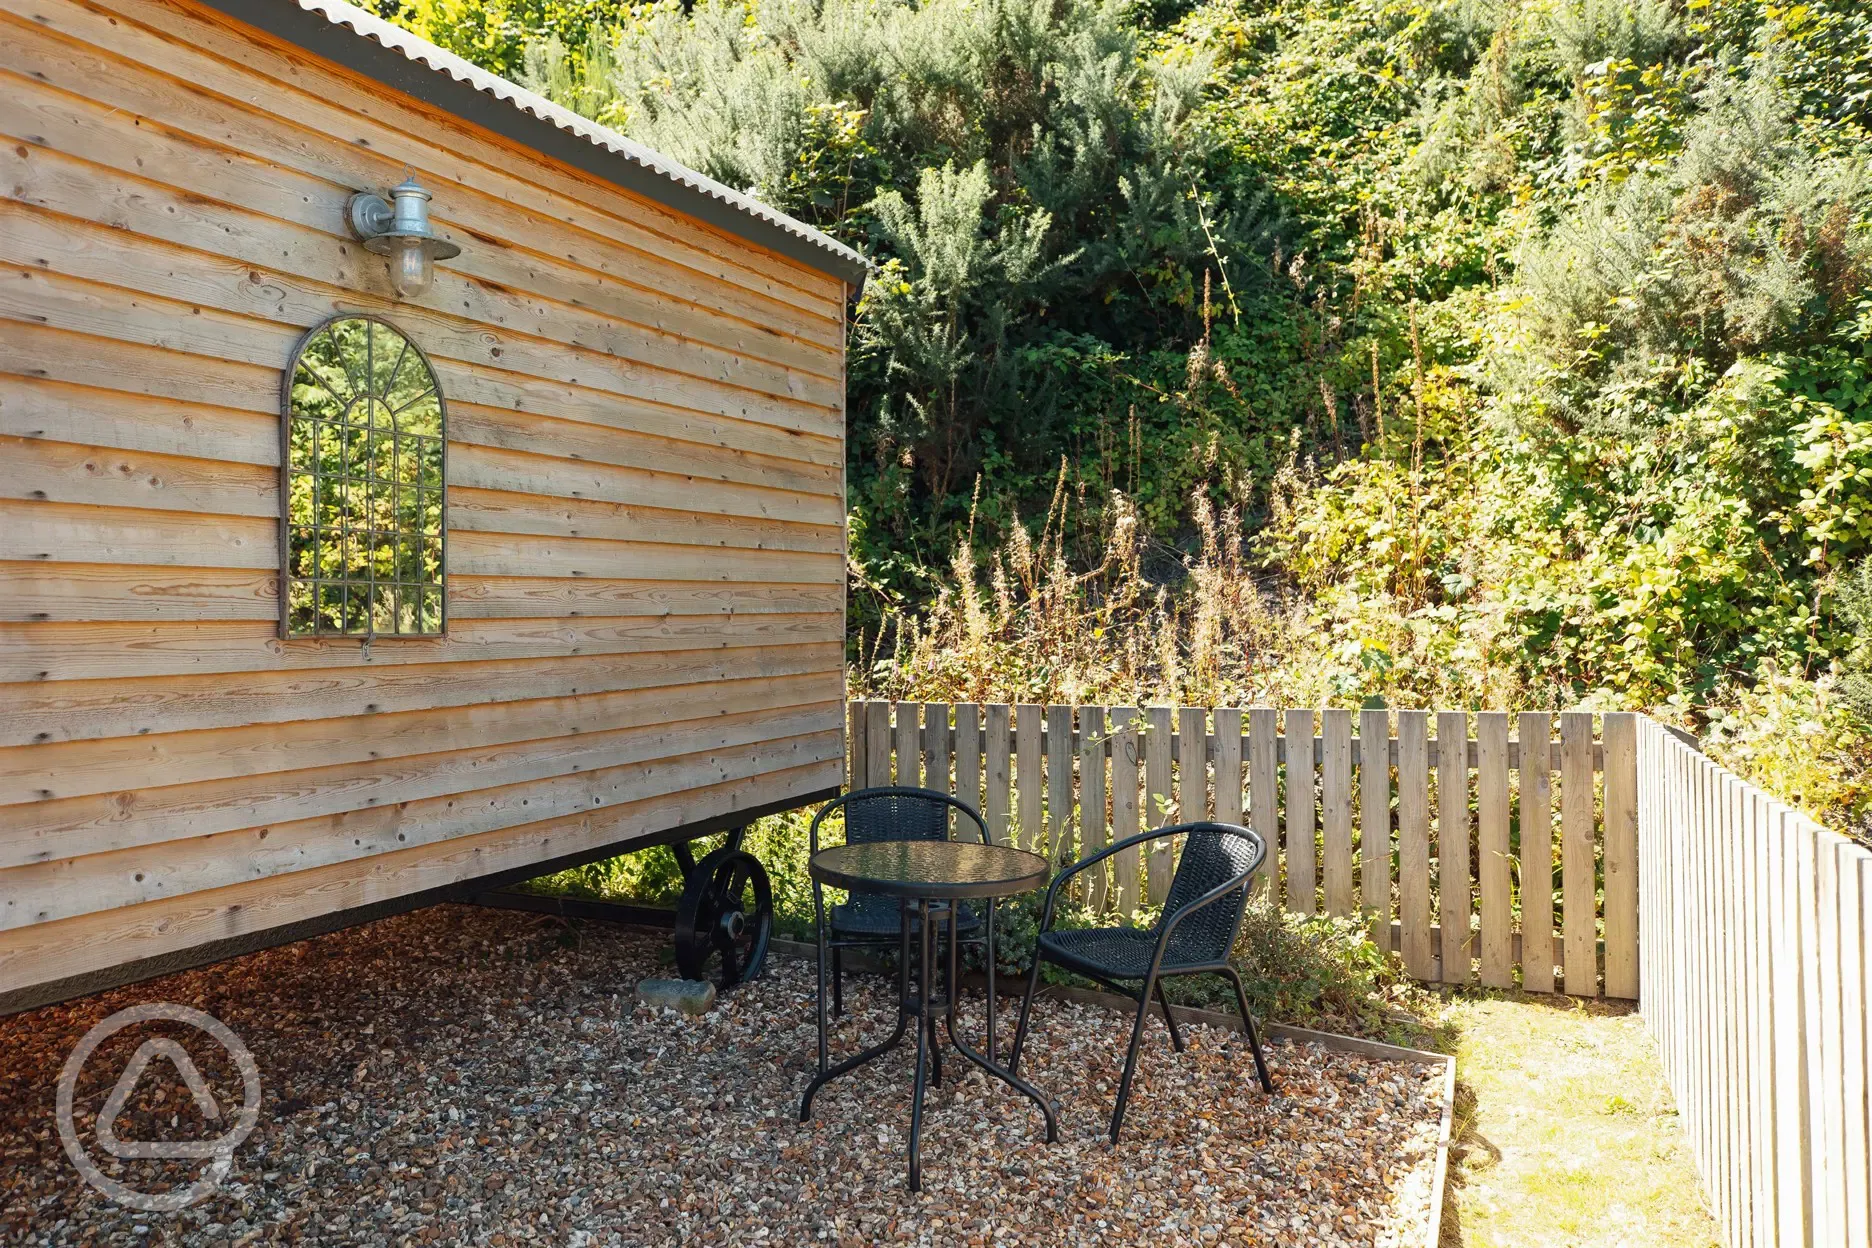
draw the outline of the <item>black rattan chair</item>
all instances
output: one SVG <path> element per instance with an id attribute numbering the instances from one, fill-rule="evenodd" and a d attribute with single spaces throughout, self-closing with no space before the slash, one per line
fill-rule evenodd
<path id="1" fill-rule="evenodd" d="M 1043 959 L 1139 1001 L 1110 1131 L 1113 1144 L 1118 1141 L 1151 997 L 1157 997 L 1175 1049 L 1182 1052 L 1184 1045 L 1162 987 L 1167 977 L 1209 973 L 1224 975 L 1232 982 L 1261 1086 L 1268 1094 L 1274 1091 L 1239 974 L 1229 960 L 1244 914 L 1249 882 L 1266 858 L 1266 844 L 1255 831 L 1231 824 L 1200 822 L 1158 829 L 1121 841 L 1085 858 L 1057 875 L 1048 890 L 1009 1067 L 1017 1072 Z M 1177 835 L 1186 839 L 1160 921 L 1152 928 L 1112 928 L 1051 931 L 1057 893 L 1066 881 L 1124 849 Z"/>
<path id="2" fill-rule="evenodd" d="M 887 841 L 949 840 L 951 811 L 972 821 L 982 842 L 988 840 L 986 825 L 977 811 L 957 798 L 935 790 L 903 786 L 881 786 L 853 791 L 831 801 L 817 812 L 809 828 L 809 855 L 818 853 L 820 825 L 833 811 L 844 810 L 847 844 Z M 896 946 L 901 938 L 902 916 L 899 900 L 881 896 L 853 893 L 844 904 L 832 906 L 828 917 L 821 885 L 813 883 L 817 921 L 821 922 L 831 954 L 833 1015 L 842 1015 L 842 949 L 860 946 Z M 957 913 L 957 936 L 960 943 L 973 943 L 984 932 L 981 912 L 966 905 Z"/>

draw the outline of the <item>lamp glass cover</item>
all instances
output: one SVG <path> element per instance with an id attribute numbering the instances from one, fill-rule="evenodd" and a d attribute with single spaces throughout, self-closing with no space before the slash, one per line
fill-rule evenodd
<path id="1" fill-rule="evenodd" d="M 434 264 L 421 238 L 400 238 L 389 257 L 390 279 L 399 297 L 410 299 L 420 297 L 433 284 Z"/>

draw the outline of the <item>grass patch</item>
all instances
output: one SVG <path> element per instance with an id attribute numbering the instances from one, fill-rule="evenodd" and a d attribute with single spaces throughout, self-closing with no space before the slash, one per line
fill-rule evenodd
<path id="1" fill-rule="evenodd" d="M 1456 1134 L 1443 1232 L 1444 1248 L 1593 1248 L 1641 1244 L 1651 1248 L 1716 1248 L 1719 1228 L 1704 1206 L 1693 1162 L 1650 1038 L 1637 1014 L 1621 1005 L 1517 994 L 1465 993 L 1450 998 L 1444 1021 L 1459 1034 Z"/>

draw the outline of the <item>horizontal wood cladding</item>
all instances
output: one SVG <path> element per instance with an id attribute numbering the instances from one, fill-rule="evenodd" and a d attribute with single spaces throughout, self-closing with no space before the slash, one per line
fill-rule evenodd
<path id="1" fill-rule="evenodd" d="M 735 699 L 753 694 L 750 677 L 732 674 L 721 678 L 627 690 L 543 697 L 506 704 L 479 704 L 371 716 L 281 723 L 259 733 L 248 727 L 131 736 L 0 749 L 0 802 L 28 803 L 99 794 L 122 794 L 145 786 L 197 783 L 237 776 L 274 775 L 310 765 L 331 765 L 600 731 L 623 724 L 666 720 L 695 704 L 729 714 Z M 787 687 L 786 696 L 799 703 L 819 700 L 837 681 L 823 672 L 766 681 Z M 7 811 L 8 820 L 29 818 L 20 811 Z"/>
<path id="2" fill-rule="evenodd" d="M 17 868 L 9 874 L 13 892 L 0 901 L 0 930 L 70 918 L 106 909 L 374 855 L 630 801 L 650 782 L 675 792 L 839 758 L 842 711 L 835 705 L 816 714 L 746 719 L 733 730 L 708 728 L 721 742 L 704 751 L 669 757 L 665 750 L 695 745 L 700 734 L 657 730 L 629 741 L 600 743 L 588 754 L 590 768 L 501 783 L 528 768 L 516 762 L 469 791 L 413 798 L 289 822 L 206 833 L 192 828 L 186 838 Z M 534 766 L 541 769 L 579 765 L 563 756 Z M 440 768 L 426 779 L 442 784 L 452 773 Z"/>
<path id="3" fill-rule="evenodd" d="M 740 306 L 777 311 L 781 306 L 823 321 L 837 321 L 824 305 L 841 297 L 838 281 L 557 166 L 501 139 L 477 143 L 474 130 L 412 101 L 404 108 L 389 104 L 382 89 L 335 67 L 326 71 L 294 50 L 279 49 L 292 68 L 256 79 L 255 40 L 166 3 L 111 3 L 109 14 L 70 3 L 49 14 L 44 5 L 2 0 L 0 11 L 15 23 L 14 39 L 49 36 L 37 62 L 24 45 L 18 56 L 21 69 L 81 94 L 96 92 L 113 106 L 200 133 L 227 148 L 259 154 L 283 168 L 315 176 L 388 185 L 400 169 L 411 168 L 475 211 L 468 223 L 497 239 L 527 240 L 527 232 L 514 226 L 543 217 L 555 223 L 555 242 L 613 278 L 685 279 L 706 292 L 700 303 L 737 299 Z M 612 205 L 609 211 L 588 211 L 580 201 Z"/>
<path id="4" fill-rule="evenodd" d="M 304 919 L 458 883 L 539 862 L 623 843 L 637 837 L 837 786 L 843 761 L 835 759 L 698 790 L 685 790 L 526 825 L 375 856 L 60 922 L 41 924 L 0 934 L 0 984 L 7 989 L 55 980 L 216 940 L 250 934 Z"/>
<path id="5" fill-rule="evenodd" d="M 274 623 L 197 621 L 129 625 L 105 622 L 0 624 L 0 682 L 55 682 L 309 669 L 394 666 L 399 664 L 659 653 L 689 649 L 720 650 L 841 641 L 844 623 L 836 594 L 821 594 L 817 612 L 795 613 L 768 609 L 771 600 L 751 597 L 745 607 L 702 614 L 655 613 L 604 618 L 458 620 L 444 636 L 383 639 L 369 650 L 342 638 L 279 640 Z"/>
<path id="6" fill-rule="evenodd" d="M 434 707 L 452 707 L 665 686 L 691 680 L 730 679 L 736 673 L 767 676 L 834 670 L 843 650 L 841 641 L 732 651 L 683 651 L 625 657 L 593 653 L 546 662 L 531 659 L 483 660 L 442 664 L 410 663 L 245 673 L 237 677 L 184 676 L 147 679 L 128 689 L 116 680 L 43 683 L 14 692 L 0 718 L 0 747 L 384 714 Z"/>
<path id="7" fill-rule="evenodd" d="M 339 817 L 440 796 L 456 796 L 520 782 L 651 761 L 680 752 L 750 744 L 837 727 L 837 704 L 818 700 L 826 686 L 797 681 L 750 688 L 739 686 L 702 687 L 685 700 L 683 713 L 693 717 L 666 724 L 667 704 L 612 696 L 604 706 L 525 708 L 515 718 L 549 732 L 559 727 L 541 711 L 570 710 L 575 725 L 555 735 L 477 742 L 477 732 L 446 741 L 410 725 L 397 744 L 420 752 L 178 784 L 160 784 L 170 776 L 152 775 L 153 787 L 25 804 L 12 811 L 0 837 L 0 867 L 15 867 L 317 817 Z M 613 718 L 601 719 L 593 710 L 609 712 Z"/>
<path id="8" fill-rule="evenodd" d="M 824 274 L 591 178 L 178 0 L 0 0 L 0 533 L 0 995 L 651 836 L 836 787 L 844 757 L 844 287 Z M 279 638 L 281 376 L 304 329 L 346 311 L 385 316 L 429 354 L 448 405 L 448 630 L 435 638 Z M 432 192 L 437 231 L 464 247 L 419 301 L 395 299 L 383 262 L 352 239 L 344 215 L 350 194 L 400 181 L 410 171 Z"/>

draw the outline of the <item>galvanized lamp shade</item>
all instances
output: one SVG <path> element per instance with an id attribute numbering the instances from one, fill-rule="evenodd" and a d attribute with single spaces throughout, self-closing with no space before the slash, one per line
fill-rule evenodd
<path id="1" fill-rule="evenodd" d="M 352 228 L 368 251 L 389 257 L 389 272 L 394 288 L 401 299 L 419 298 L 433 282 L 434 262 L 459 256 L 461 247 L 433 235 L 427 207 L 432 196 L 411 177 L 389 191 L 390 201 L 370 192 L 357 193 L 350 199 L 348 216 Z"/>

